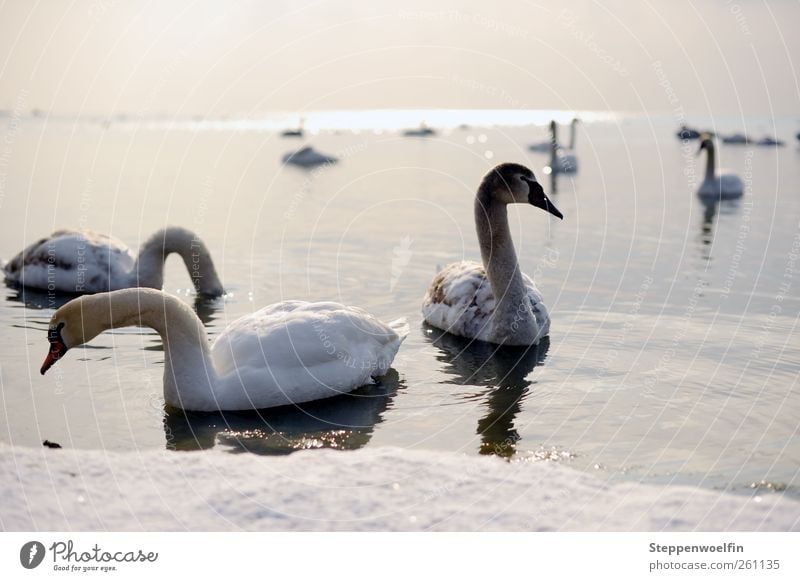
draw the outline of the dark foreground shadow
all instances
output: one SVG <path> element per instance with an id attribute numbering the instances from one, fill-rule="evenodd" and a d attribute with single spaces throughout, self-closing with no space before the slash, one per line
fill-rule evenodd
<path id="1" fill-rule="evenodd" d="M 549 348 L 549 338 L 544 338 L 538 345 L 523 347 L 503 347 L 488 343 L 470 340 L 455 336 L 425 324 L 426 336 L 441 351 L 435 358 L 445 365 L 443 371 L 452 375 L 452 383 L 486 386 L 487 390 L 483 396 L 486 413 L 478 421 L 477 432 L 481 438 L 480 454 L 509 458 L 513 456 L 520 436 L 514 426 L 514 421 L 533 382 L 528 377 L 533 369 L 544 362 Z"/>
<path id="2" fill-rule="evenodd" d="M 299 450 L 325 448 L 348 450 L 361 448 L 369 442 L 376 426 L 381 422 L 395 395 L 403 386 L 396 371 L 392 369 L 377 384 L 365 386 L 347 394 L 303 404 L 260 410 L 233 412 L 189 412 L 170 408 L 166 410 L 164 425 L 167 449 L 185 451 L 207 449 L 219 444 L 233 452 L 248 452 L 264 455 L 285 455 Z"/>

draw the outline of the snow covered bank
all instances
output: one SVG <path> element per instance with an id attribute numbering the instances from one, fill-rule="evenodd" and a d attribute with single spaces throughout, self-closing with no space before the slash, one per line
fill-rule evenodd
<path id="1" fill-rule="evenodd" d="M 264 457 L 215 451 L 184 453 L 154 451 L 119 453 L 21 448 L 0 444 L 0 528 L 7 530 L 405 530 L 667 530 L 800 530 L 800 503 L 773 493 L 752 498 L 686 487 L 659 487 L 630 484 L 610 485 L 590 475 L 549 463 L 506 463 L 497 459 L 386 448 L 364 449 L 352 452 L 318 451 L 300 452 L 287 457 Z"/>

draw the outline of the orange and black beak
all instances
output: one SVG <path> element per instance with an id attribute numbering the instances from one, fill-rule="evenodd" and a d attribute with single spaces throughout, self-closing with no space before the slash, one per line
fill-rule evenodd
<path id="1" fill-rule="evenodd" d="M 68 349 L 62 338 L 61 333 L 64 323 L 60 323 L 57 328 L 52 328 L 48 330 L 48 340 L 50 344 L 50 349 L 40 371 L 43 376 L 47 371 L 53 365 L 66 353 Z"/>

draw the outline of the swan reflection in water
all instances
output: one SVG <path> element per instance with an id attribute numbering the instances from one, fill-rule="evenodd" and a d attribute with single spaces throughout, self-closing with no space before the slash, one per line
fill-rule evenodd
<path id="1" fill-rule="evenodd" d="M 706 261 L 711 261 L 714 236 L 715 223 L 718 213 L 720 216 L 737 214 L 740 206 L 738 199 L 730 200 L 717 200 L 700 198 L 703 208 L 703 216 L 700 231 L 699 239 L 702 257 Z"/>
<path id="2" fill-rule="evenodd" d="M 478 420 L 477 433 L 481 437 L 480 454 L 510 458 L 516 453 L 516 445 L 520 437 L 514 425 L 514 421 L 518 413 L 533 381 L 528 378 L 533 369 L 544 362 L 549 348 L 549 338 L 545 337 L 539 344 L 523 347 L 505 347 L 483 342 L 465 339 L 424 324 L 427 339 L 441 351 L 435 358 L 446 366 L 444 371 L 454 377 L 451 383 L 485 386 L 488 391 L 478 397 L 485 398 L 486 413 Z"/>
<path id="3" fill-rule="evenodd" d="M 299 450 L 325 448 L 348 450 L 361 448 L 369 442 L 376 426 L 380 423 L 398 390 L 402 389 L 402 382 L 395 370 L 391 369 L 377 384 L 363 386 L 350 393 L 302 404 L 259 410 L 232 412 L 189 412 L 168 407 L 165 411 L 164 426 L 167 449 L 185 451 L 211 448 L 218 444 L 236 453 L 249 452 L 264 455 L 285 455 Z"/>

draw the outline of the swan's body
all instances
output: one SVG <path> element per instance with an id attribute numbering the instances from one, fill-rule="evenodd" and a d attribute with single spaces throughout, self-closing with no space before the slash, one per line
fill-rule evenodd
<path id="1" fill-rule="evenodd" d="M 459 336 L 497 344 L 514 345 L 532 345 L 548 334 L 550 324 L 548 312 L 532 280 L 521 272 L 508 226 L 507 203 L 530 203 L 560 217 L 560 213 L 550 202 L 530 170 L 517 164 L 501 164 L 485 176 L 475 197 L 475 218 L 483 265 L 473 262 L 451 263 L 436 275 L 423 300 L 424 320 L 433 326 Z"/>
<path id="2" fill-rule="evenodd" d="M 452 263 L 436 275 L 425 298 L 423 312 L 425 320 L 433 326 L 447 331 L 451 334 L 487 342 L 497 342 L 497 332 L 491 321 L 496 309 L 496 301 L 491 284 L 482 265 L 473 261 L 465 261 L 457 263 Z M 524 295 L 534 315 L 537 340 L 548 335 L 550 323 L 548 311 L 543 303 L 541 294 L 530 277 L 523 273 L 522 278 L 525 291 Z M 513 317 L 508 326 L 513 324 Z"/>
<path id="3" fill-rule="evenodd" d="M 95 293 L 134 287 L 162 288 L 164 264 L 168 254 L 178 253 L 182 258 L 199 293 L 211 296 L 220 296 L 224 292 L 209 252 L 203 242 L 188 229 L 170 227 L 158 231 L 143 244 L 137 258 L 120 239 L 90 231 L 60 230 L 30 245 L 6 264 L 3 269 L 6 281 L 12 284 L 64 293 Z"/>
<path id="4" fill-rule="evenodd" d="M 715 149 L 713 141 L 710 137 L 704 137 L 701 143 L 699 152 L 705 150 L 707 154 L 707 160 L 705 177 L 699 189 L 698 195 L 705 199 L 713 200 L 720 199 L 733 199 L 741 197 L 744 192 L 744 186 L 742 181 L 737 175 L 729 173 L 717 174 L 715 157 L 716 159 Z"/>
<path id="5" fill-rule="evenodd" d="M 428 126 L 424 123 L 422 123 L 419 128 L 412 129 L 408 129 L 403 131 L 403 135 L 409 137 L 428 137 L 436 135 L 436 131 Z"/>
<path id="6" fill-rule="evenodd" d="M 689 127 L 684 124 L 680 128 L 677 133 L 678 138 L 682 140 L 692 140 L 699 139 L 702 135 L 700 131 Z"/>
<path id="7" fill-rule="evenodd" d="M 334 157 L 319 153 L 309 146 L 302 148 L 298 151 L 285 154 L 282 159 L 283 163 L 295 165 L 307 168 L 314 167 L 319 165 L 335 163 L 339 160 Z"/>
<path id="8" fill-rule="evenodd" d="M 770 136 L 766 136 L 756 142 L 756 145 L 761 146 L 769 146 L 782 147 L 786 144 L 781 140 L 776 139 Z"/>
<path id="9" fill-rule="evenodd" d="M 723 143 L 727 144 L 744 145 L 750 144 L 752 141 L 747 135 L 740 133 L 735 133 L 721 138 Z"/>
<path id="10" fill-rule="evenodd" d="M 564 173 L 576 173 L 578 169 L 578 161 L 576 155 L 568 152 L 563 148 L 558 145 L 557 136 L 557 127 L 555 121 L 552 121 L 550 125 L 552 138 L 550 145 L 551 156 L 550 157 L 549 172 L 553 174 Z M 573 123 L 572 129 L 573 135 L 572 139 L 574 143 L 574 135 L 575 127 Z"/>
<path id="11" fill-rule="evenodd" d="M 387 326 L 361 309 L 328 302 L 286 301 L 272 305 L 234 321 L 210 346 L 202 323 L 191 309 L 176 297 L 152 289 L 128 289 L 75 299 L 59 309 L 51 319 L 49 335 L 51 351 L 41 370 L 43 374 L 70 348 L 87 342 L 105 330 L 128 326 L 152 327 L 162 337 L 165 352 L 164 393 L 166 403 L 174 407 L 197 411 L 215 411 L 260 409 L 326 398 L 351 391 L 386 373 L 408 329 L 402 320 Z"/>

